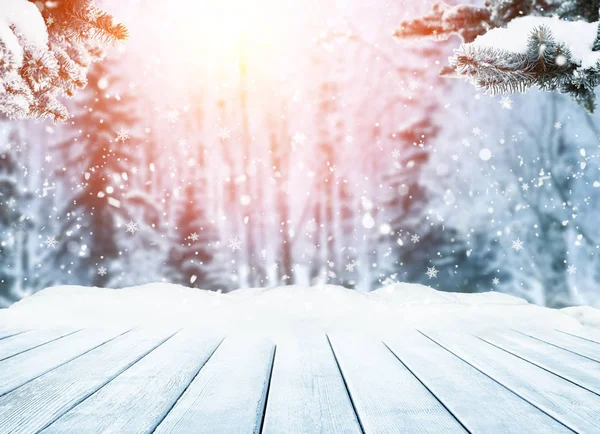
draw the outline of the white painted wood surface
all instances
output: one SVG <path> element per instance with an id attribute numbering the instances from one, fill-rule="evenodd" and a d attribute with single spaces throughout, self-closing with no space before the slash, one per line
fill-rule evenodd
<path id="1" fill-rule="evenodd" d="M 506 330 L 501 333 L 497 331 L 481 333 L 475 333 L 478 337 L 534 364 L 600 395 L 600 363 L 538 340 L 510 330 Z"/>
<path id="2" fill-rule="evenodd" d="M 474 336 L 463 333 L 438 332 L 424 331 L 425 334 L 476 368 L 505 386 L 576 432 L 600 432 L 600 396 L 581 388 L 534 365 L 489 344 Z"/>
<path id="3" fill-rule="evenodd" d="M 151 433 L 164 418 L 212 354 L 222 339 L 203 335 L 199 331 L 183 330 L 178 333 L 109 383 L 59 419 L 42 432 L 46 434 L 68 434 L 112 433 L 116 434 Z"/>
<path id="4" fill-rule="evenodd" d="M 282 433 L 282 427 L 290 433 L 362 433 L 329 343 L 325 334 L 314 334 L 290 338 L 278 341 L 264 424 L 262 433 L 277 434 Z"/>
<path id="5" fill-rule="evenodd" d="M 600 344 L 565 333 L 555 330 L 545 330 L 539 329 L 531 330 L 529 329 L 525 331 L 517 330 L 519 332 L 575 353 L 589 358 L 598 362 L 600 362 Z"/>
<path id="6" fill-rule="evenodd" d="M 212 434 L 219 433 L 236 434 L 260 432 L 275 348 L 272 342 L 263 338 L 250 335 L 234 335 L 225 339 L 156 430 L 155 434 L 174 433 Z"/>
<path id="7" fill-rule="evenodd" d="M 0 340 L 0 361 L 40 346 L 78 331 L 77 329 L 62 327 L 64 328 L 54 328 L 39 330 L 33 330 L 19 334 Z"/>
<path id="8" fill-rule="evenodd" d="M 424 386 L 401 364 L 390 350 L 380 341 L 353 335 L 335 334 L 329 337 L 363 428 L 368 434 L 385 433 L 407 433 L 420 432 L 449 434 L 467 432 L 460 424 Z"/>
<path id="9" fill-rule="evenodd" d="M 580 329 L 575 331 L 569 330 L 571 331 L 567 331 L 557 330 L 560 332 L 568 334 L 575 336 L 600 344 L 600 329 L 594 329 L 587 327 L 588 328 Z"/>
<path id="10" fill-rule="evenodd" d="M 7 359 L 0 362 L 0 396 L 5 394 L 33 379 L 99 346 L 121 334 L 125 330 L 113 329 L 86 329 L 63 338 Z"/>
<path id="11" fill-rule="evenodd" d="M 0 397 L 0 432 L 4 434 L 14 433 L 31 434 L 43 429 L 106 384 L 170 337 L 175 331 L 135 329 L 118 337 L 103 345 L 31 381 L 10 393 Z"/>
<path id="12" fill-rule="evenodd" d="M 573 432 L 518 396 L 485 375 L 417 331 L 405 331 L 401 335 L 383 340 L 403 363 L 461 422 L 470 432 L 481 433 L 508 433 L 521 434 L 525 432 L 534 432 L 538 434 L 571 433 Z M 486 408 L 482 412 L 482 403 Z"/>
<path id="13" fill-rule="evenodd" d="M 28 330 L 26 329 L 5 328 L 0 327 L 0 340 L 12 336 L 22 333 L 26 332 Z"/>

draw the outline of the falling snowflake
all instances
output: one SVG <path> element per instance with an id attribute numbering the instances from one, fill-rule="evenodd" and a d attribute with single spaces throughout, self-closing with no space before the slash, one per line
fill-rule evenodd
<path id="1" fill-rule="evenodd" d="M 577 267 L 573 265 L 569 265 L 567 269 L 567 272 L 572 275 L 576 273 L 577 269 Z"/>
<path id="2" fill-rule="evenodd" d="M 562 128 L 562 124 L 561 122 L 557 122 L 554 124 L 554 128 L 557 129 L 557 130 Z"/>
<path id="3" fill-rule="evenodd" d="M 51 162 L 52 160 L 52 156 L 48 155 L 45 157 L 45 161 L 47 162 Z"/>
<path id="4" fill-rule="evenodd" d="M 395 159 L 397 159 L 400 155 L 401 154 L 399 150 L 398 149 L 394 149 L 392 152 L 392 157 Z"/>
<path id="5" fill-rule="evenodd" d="M 453 161 L 457 161 L 459 160 L 459 156 L 457 154 L 453 154 L 455 155 L 451 155 L 453 156 L 451 157 Z"/>
<path id="6" fill-rule="evenodd" d="M 232 251 L 233 252 L 235 252 L 237 250 L 241 250 L 241 240 L 237 237 L 233 237 L 235 238 L 230 238 L 228 246 Z"/>
<path id="7" fill-rule="evenodd" d="M 410 90 L 414 90 L 418 87 L 418 83 L 414 80 L 411 80 L 409 83 L 408 87 Z"/>
<path id="8" fill-rule="evenodd" d="M 523 250 L 524 247 L 523 246 L 524 243 L 518 237 L 516 241 L 515 239 L 512 243 L 512 247 L 515 251 L 519 252 L 517 251 Z"/>
<path id="9" fill-rule="evenodd" d="M 123 127 L 120 128 L 120 129 L 116 131 L 117 135 L 116 140 L 118 142 L 120 141 L 124 143 L 126 140 L 130 138 L 129 134 L 129 130 Z"/>
<path id="10" fill-rule="evenodd" d="M 345 266 L 346 271 L 350 272 L 354 272 L 355 268 L 357 265 L 356 261 L 352 261 L 348 263 Z"/>
<path id="11" fill-rule="evenodd" d="M 199 235 L 195 232 L 194 232 L 190 234 L 188 238 L 192 240 L 193 241 L 198 241 L 199 237 Z"/>
<path id="12" fill-rule="evenodd" d="M 478 127 L 476 127 L 472 129 L 472 131 L 473 135 L 478 136 L 482 135 L 481 134 L 481 129 Z"/>
<path id="13" fill-rule="evenodd" d="M 354 140 L 355 139 L 351 136 L 350 135 L 346 136 L 345 140 L 347 144 L 352 144 Z"/>
<path id="14" fill-rule="evenodd" d="M 497 285 L 501 282 L 500 281 L 497 277 L 492 280 L 493 285 Z"/>
<path id="15" fill-rule="evenodd" d="M 296 144 L 302 145 L 305 143 L 306 139 L 306 135 L 300 132 L 296 132 L 298 133 L 295 133 L 292 139 L 293 143 Z"/>
<path id="16" fill-rule="evenodd" d="M 178 146 L 181 148 L 185 148 L 187 145 L 187 140 L 186 140 L 182 138 L 178 142 Z"/>
<path id="17" fill-rule="evenodd" d="M 231 136 L 229 129 L 225 128 L 221 128 L 219 132 L 219 136 L 221 140 L 225 140 L 230 138 Z"/>
<path id="18" fill-rule="evenodd" d="M 523 191 L 528 191 L 529 187 L 530 186 L 526 183 L 523 183 L 521 187 Z"/>
<path id="19" fill-rule="evenodd" d="M 45 244 L 47 248 L 56 248 L 56 247 L 58 243 L 55 237 L 56 236 L 47 236 L 46 239 Z"/>
<path id="20" fill-rule="evenodd" d="M 139 230 L 139 228 L 138 223 L 134 222 L 130 220 L 126 225 L 126 232 L 133 234 Z"/>
<path id="21" fill-rule="evenodd" d="M 429 279 L 436 278 L 437 278 L 437 274 L 439 270 L 437 270 L 435 266 L 431 266 L 433 267 L 428 267 L 427 270 L 426 275 L 427 275 Z"/>
<path id="22" fill-rule="evenodd" d="M 411 240 L 413 244 L 419 243 L 420 239 L 419 235 L 415 234 L 414 233 L 411 237 Z"/>
<path id="23" fill-rule="evenodd" d="M 512 109 L 512 103 L 513 103 L 512 99 L 508 96 L 503 96 L 499 102 L 502 108 L 502 109 L 506 109 L 508 110 Z"/>
<path id="24" fill-rule="evenodd" d="M 97 271 L 97 274 L 101 276 L 105 276 L 107 274 L 107 270 L 104 266 L 100 266 Z"/>
<path id="25" fill-rule="evenodd" d="M 176 109 L 172 109 L 167 112 L 167 119 L 169 123 L 173 124 L 179 121 L 180 112 Z"/>

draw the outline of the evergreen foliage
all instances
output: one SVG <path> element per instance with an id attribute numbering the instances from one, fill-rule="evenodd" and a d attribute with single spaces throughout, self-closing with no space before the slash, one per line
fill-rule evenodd
<path id="1" fill-rule="evenodd" d="M 456 75 L 467 78 L 477 85 L 492 93 L 521 92 L 535 85 L 545 91 L 553 91 L 567 94 L 592 113 L 595 107 L 595 89 L 600 83 L 600 61 L 590 66 L 586 60 L 573 56 L 573 47 L 556 38 L 553 27 L 557 17 L 561 20 L 571 22 L 573 33 L 582 32 L 577 23 L 594 23 L 599 20 L 600 0 L 486 0 L 483 6 L 467 5 L 450 6 L 444 3 L 436 3 L 428 15 L 400 23 L 394 34 L 398 38 L 429 37 L 446 40 L 452 35 L 459 35 L 464 42 L 450 59 L 450 65 L 442 70 L 443 75 Z M 522 38 L 527 45 L 526 53 L 511 51 L 502 46 L 477 44 L 476 37 L 495 31 L 524 16 L 534 16 L 543 18 L 543 24 L 532 26 L 528 34 L 512 34 L 510 38 Z M 600 50 L 600 27 L 592 45 L 583 47 L 591 54 Z"/>
<path id="2" fill-rule="evenodd" d="M 103 58 L 102 43 L 126 40 L 128 32 L 123 25 L 113 23 L 113 17 L 95 6 L 93 0 L 65 0 L 43 1 L 11 0 L 10 4 L 4 5 L 0 11 L 0 111 L 12 118 L 52 118 L 55 122 L 64 121 L 68 118 L 67 108 L 57 100 L 62 95 L 72 97 L 76 90 L 85 87 L 87 71 L 91 64 Z"/>

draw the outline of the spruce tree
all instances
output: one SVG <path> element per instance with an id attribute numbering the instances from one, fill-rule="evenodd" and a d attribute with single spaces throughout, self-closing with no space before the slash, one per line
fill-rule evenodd
<path id="1" fill-rule="evenodd" d="M 402 22 L 395 32 L 395 36 L 400 38 L 421 37 L 432 37 L 436 39 L 446 39 L 455 34 L 460 36 L 464 42 L 450 59 L 450 65 L 441 70 L 443 74 L 464 77 L 493 94 L 520 91 L 536 85 L 544 91 L 554 91 L 567 94 L 592 113 L 595 107 L 595 89 L 600 83 L 600 45 L 599 0 L 486 0 L 483 6 L 467 4 L 451 6 L 441 2 L 435 4 L 429 15 Z"/>
<path id="2" fill-rule="evenodd" d="M 203 182 L 198 185 L 190 183 L 185 187 L 184 198 L 177 208 L 176 227 L 173 235 L 174 242 L 169 255 L 168 266 L 171 281 L 185 286 L 204 289 L 227 291 L 231 282 L 227 282 L 223 265 L 224 258 L 220 255 L 219 248 L 220 243 L 218 231 L 208 218 L 205 207 L 206 202 L 203 196 Z"/>
<path id="3" fill-rule="evenodd" d="M 124 26 L 113 22 L 113 17 L 95 6 L 93 0 L 55 0 L 41 1 L 11 0 L 3 3 L 0 9 L 0 111 L 12 118 L 41 118 L 50 117 L 55 121 L 66 121 L 68 111 L 58 100 L 59 95 L 72 96 L 76 90 L 85 87 L 87 71 L 91 64 L 103 58 L 102 43 L 120 41 L 127 39 L 127 31 Z"/>
<path id="4" fill-rule="evenodd" d="M 129 129 L 134 127 L 137 119 L 127 98 L 118 94 L 119 80 L 112 70 L 116 66 L 114 62 L 103 62 L 95 65 L 90 72 L 89 85 L 83 93 L 82 101 L 78 102 L 79 110 L 65 130 L 70 133 L 69 139 L 61 143 L 58 149 L 62 153 L 65 170 L 61 172 L 66 185 L 70 185 L 71 195 L 63 210 L 65 217 L 58 238 L 60 243 L 56 257 L 66 263 L 74 263 L 72 271 L 80 282 L 86 282 L 95 286 L 105 286 L 109 282 L 111 266 L 119 257 L 120 252 L 119 239 L 135 236 L 140 224 L 132 221 L 129 226 L 125 226 L 130 220 L 125 199 L 128 188 L 128 181 L 135 166 L 136 150 L 134 139 L 129 137 Z"/>

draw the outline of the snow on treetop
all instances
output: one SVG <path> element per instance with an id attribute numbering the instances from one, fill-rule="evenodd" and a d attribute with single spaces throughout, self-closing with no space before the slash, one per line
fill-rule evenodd
<path id="1" fill-rule="evenodd" d="M 571 60 L 585 68 L 593 68 L 600 60 L 600 52 L 592 51 L 598 29 L 598 22 L 570 21 L 565 21 L 555 17 L 526 16 L 515 19 L 509 22 L 505 28 L 495 28 L 482 35 L 478 36 L 470 45 L 476 47 L 501 49 L 512 53 L 527 54 L 529 38 L 533 30 L 542 26 L 547 27 L 557 43 L 563 43 L 571 52 Z"/>

